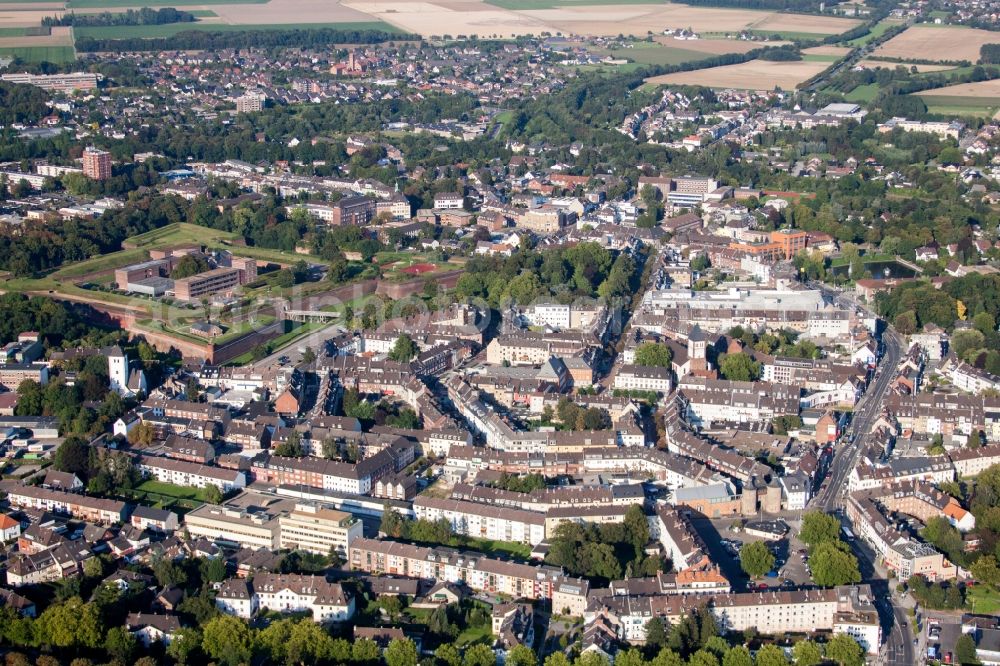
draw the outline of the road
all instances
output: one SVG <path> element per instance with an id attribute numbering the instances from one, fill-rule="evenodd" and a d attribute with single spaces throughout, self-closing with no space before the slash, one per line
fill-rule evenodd
<path id="1" fill-rule="evenodd" d="M 846 494 L 847 477 L 855 467 L 869 435 L 872 425 L 880 415 L 894 375 L 894 370 L 898 365 L 902 355 L 902 341 L 894 331 L 887 329 L 882 336 L 885 353 L 879 363 L 879 369 L 873 381 L 856 406 L 851 424 L 848 427 L 844 444 L 835 448 L 824 489 L 817 497 L 813 504 L 827 512 L 831 511 L 840 503 L 842 496 Z"/>
<path id="2" fill-rule="evenodd" d="M 903 339 L 890 327 L 886 327 L 881 337 L 883 352 L 876 375 L 856 407 L 852 421 L 846 432 L 845 444 L 836 447 L 824 488 L 810 505 L 829 513 L 840 507 L 847 492 L 847 477 L 856 466 L 869 436 L 872 425 L 882 412 L 883 405 L 903 353 Z M 894 595 L 888 580 L 876 571 L 874 552 L 858 539 L 850 544 L 859 560 L 863 580 L 872 587 L 883 626 L 884 643 L 877 662 L 883 666 L 912 666 L 917 663 L 912 634 L 905 608 Z M 815 282 L 814 287 L 819 288 L 839 306 L 865 309 L 848 294 Z"/>

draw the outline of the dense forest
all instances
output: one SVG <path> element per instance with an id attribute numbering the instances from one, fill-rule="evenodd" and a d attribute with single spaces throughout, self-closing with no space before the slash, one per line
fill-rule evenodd
<path id="1" fill-rule="evenodd" d="M 49 109 L 46 103 L 50 98 L 47 92 L 35 86 L 9 83 L 0 81 L 0 126 L 8 126 L 13 123 L 35 123 L 49 113 Z M 9 143 L 4 137 L 4 143 Z"/>
<path id="2" fill-rule="evenodd" d="M 77 14 L 71 11 L 60 16 L 46 17 L 42 18 L 42 25 L 53 26 L 123 26 L 156 25 L 193 22 L 197 19 L 192 13 L 169 7 L 157 9 L 144 7 L 138 10 L 129 9 L 124 12 L 104 12 L 97 14 Z"/>
<path id="3" fill-rule="evenodd" d="M 418 40 L 418 35 L 378 30 L 348 30 L 328 28 L 309 29 L 226 31 L 190 30 L 180 32 L 170 37 L 160 38 L 142 38 L 98 39 L 90 37 L 79 37 L 76 41 L 76 49 L 80 52 L 162 51 L 173 50 L 205 50 L 290 47 L 312 48 L 340 44 L 372 44 L 400 40 Z"/>

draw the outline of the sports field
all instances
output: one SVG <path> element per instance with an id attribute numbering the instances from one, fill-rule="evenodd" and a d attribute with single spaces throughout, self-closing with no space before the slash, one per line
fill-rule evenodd
<path id="1" fill-rule="evenodd" d="M 647 79 L 647 83 L 658 84 L 700 85 L 705 87 L 762 90 L 771 90 L 778 86 L 784 90 L 793 90 L 795 86 L 824 70 L 829 63 L 807 61 L 777 62 L 758 60 L 753 60 L 745 63 L 663 75 Z"/>
<path id="2" fill-rule="evenodd" d="M 1000 34 L 984 30 L 950 25 L 918 24 L 909 28 L 880 46 L 875 50 L 874 55 L 879 56 L 907 59 L 952 61 L 965 60 L 976 62 L 980 56 L 980 46 L 989 43 L 1000 43 Z"/>

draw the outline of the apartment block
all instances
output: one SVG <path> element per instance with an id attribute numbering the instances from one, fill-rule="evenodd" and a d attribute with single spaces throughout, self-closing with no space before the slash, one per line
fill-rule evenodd
<path id="1" fill-rule="evenodd" d="M 12 506 L 50 511 L 70 515 L 79 519 L 107 525 L 124 522 L 129 512 L 129 506 L 123 502 L 89 497 L 72 493 L 31 486 L 19 486 L 8 491 L 7 499 Z"/>
<path id="2" fill-rule="evenodd" d="M 360 520 L 345 512 L 323 507 L 316 504 L 298 504 L 293 511 L 279 517 L 279 548 L 284 549 L 298 549 L 322 555 L 336 552 L 345 559 L 348 555 L 350 544 L 363 533 L 363 526 Z"/>
<path id="3" fill-rule="evenodd" d="M 231 294 L 241 283 L 241 270 L 234 268 L 227 268 L 223 267 L 210 270 L 190 277 L 179 279 L 174 282 L 174 293 L 176 298 L 182 300 L 197 300 L 203 297 L 220 293 Z"/>
<path id="4" fill-rule="evenodd" d="M 348 621 L 354 615 L 355 607 L 354 599 L 340 584 L 328 582 L 324 577 L 311 575 L 258 573 L 250 580 L 235 578 L 224 581 L 216 596 L 216 607 L 222 612 L 247 619 L 252 618 L 260 609 L 284 613 L 310 612 L 314 621 L 321 623 Z"/>

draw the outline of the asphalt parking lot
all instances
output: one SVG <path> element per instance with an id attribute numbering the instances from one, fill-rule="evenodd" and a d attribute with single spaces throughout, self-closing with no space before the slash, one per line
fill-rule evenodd
<path id="1" fill-rule="evenodd" d="M 739 565 L 738 548 L 730 543 L 746 544 L 755 541 L 764 541 L 769 544 L 781 564 L 778 565 L 778 576 L 774 578 L 764 577 L 755 583 L 769 587 L 778 587 L 787 579 L 797 586 L 812 585 L 811 579 L 806 570 L 806 563 L 799 551 L 806 547 L 797 537 L 797 523 L 786 521 L 790 529 L 783 539 L 770 541 L 748 534 L 741 530 L 733 532 L 732 525 L 742 523 L 741 519 L 735 518 L 708 519 L 703 518 L 693 520 L 695 525 L 709 549 L 713 561 L 719 563 L 724 575 L 729 579 L 735 590 L 746 590 L 750 582 Z"/>

